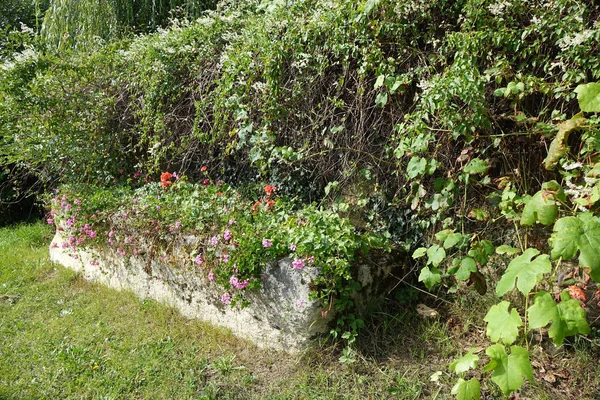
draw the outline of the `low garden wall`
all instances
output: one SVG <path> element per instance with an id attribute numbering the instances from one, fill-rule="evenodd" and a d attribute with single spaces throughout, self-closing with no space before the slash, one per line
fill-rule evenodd
<path id="1" fill-rule="evenodd" d="M 51 260 L 71 269 L 81 272 L 85 279 L 104 284 L 113 288 L 131 290 L 141 298 L 151 298 L 176 308 L 186 317 L 199 319 L 230 329 L 235 335 L 249 340 L 260 346 L 295 352 L 306 346 L 309 340 L 317 334 L 328 330 L 328 324 L 334 313 L 325 311 L 320 301 L 309 299 L 310 284 L 318 272 L 317 268 L 294 269 L 289 258 L 266 264 L 261 288 L 245 294 L 250 304 L 243 308 L 224 304 L 220 299 L 222 288 L 191 270 L 176 269 L 160 256 L 150 257 L 150 251 L 124 257 L 111 248 L 99 249 L 79 249 L 74 253 L 67 247 L 67 233 L 58 229 L 50 247 Z"/>

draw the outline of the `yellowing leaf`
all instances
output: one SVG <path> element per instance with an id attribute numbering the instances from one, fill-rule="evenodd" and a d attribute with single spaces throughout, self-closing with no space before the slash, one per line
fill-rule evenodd
<path id="1" fill-rule="evenodd" d="M 568 145 L 567 143 L 570 133 L 580 128 L 586 120 L 582 114 L 580 113 L 570 119 L 559 124 L 559 130 L 555 138 L 551 143 L 547 156 L 543 161 L 545 169 L 550 170 L 554 169 L 560 158 L 564 157 L 568 149 Z"/>

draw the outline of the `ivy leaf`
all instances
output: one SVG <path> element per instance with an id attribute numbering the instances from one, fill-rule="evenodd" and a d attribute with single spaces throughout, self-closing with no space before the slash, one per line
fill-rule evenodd
<path id="1" fill-rule="evenodd" d="M 505 395 L 507 395 L 521 387 L 524 382 L 523 377 L 527 378 L 529 381 L 533 381 L 533 372 L 531 364 L 529 360 L 529 353 L 523 348 L 519 346 L 511 346 L 511 355 L 507 355 L 504 345 L 497 344 L 487 348 L 486 353 L 491 359 L 490 363 L 484 368 L 487 370 L 493 370 L 492 380 L 497 384 Z"/>
<path id="2" fill-rule="evenodd" d="M 506 245 L 502 245 L 496 248 L 496 253 L 500 255 L 504 254 L 511 255 L 517 254 L 520 253 L 520 249 Z"/>
<path id="3" fill-rule="evenodd" d="M 565 217 L 560 219 L 555 223 L 552 235 L 550 239 L 551 251 L 551 255 L 553 259 L 562 258 L 568 260 L 574 258 L 579 249 L 579 263 L 582 267 L 590 269 L 590 276 L 595 282 L 600 282 L 600 223 L 589 213 L 583 213 L 575 217 Z"/>
<path id="4" fill-rule="evenodd" d="M 529 248 L 521 255 L 513 259 L 497 285 L 496 290 L 497 295 L 501 297 L 506 293 L 514 288 L 516 279 L 517 289 L 525 296 L 532 290 L 536 283 L 540 281 L 545 273 L 551 273 L 551 263 L 547 254 L 541 255 L 532 261 L 532 258 L 540 253 L 537 249 Z"/>
<path id="5" fill-rule="evenodd" d="M 443 242 L 452 234 L 454 234 L 454 230 L 452 229 L 444 229 L 444 230 L 437 232 L 435 235 L 436 240 Z"/>
<path id="6" fill-rule="evenodd" d="M 577 95 L 578 102 L 581 110 L 585 112 L 600 112 L 600 83 L 596 82 L 597 83 L 591 83 L 578 85 L 574 91 Z"/>
<path id="7" fill-rule="evenodd" d="M 409 179 L 413 179 L 418 176 L 420 176 L 424 174 L 427 167 L 427 160 L 424 158 L 416 156 L 413 156 L 409 162 L 406 169 L 407 175 Z"/>
<path id="8" fill-rule="evenodd" d="M 444 249 L 437 245 L 434 245 L 427 249 L 428 264 L 430 264 L 435 267 L 437 267 L 446 256 L 446 253 Z"/>
<path id="9" fill-rule="evenodd" d="M 413 252 L 412 258 L 415 259 L 417 259 L 424 256 L 426 253 L 428 248 L 422 247 L 417 249 Z"/>
<path id="10" fill-rule="evenodd" d="M 451 363 L 449 367 L 450 370 L 458 374 L 461 374 L 468 371 L 468 370 L 476 368 L 479 360 L 479 358 L 474 352 L 475 349 L 471 348 L 467 354 Z"/>
<path id="11" fill-rule="evenodd" d="M 418 280 L 419 282 L 423 282 L 427 288 L 429 290 L 437 284 L 441 282 L 441 274 L 438 269 L 434 267 L 430 270 L 429 267 L 424 267 L 421 271 Z"/>
<path id="12" fill-rule="evenodd" d="M 469 257 L 465 257 L 460 261 L 460 266 L 455 274 L 456 278 L 459 280 L 465 281 L 469 279 L 472 272 L 477 272 L 478 270 L 475 260 Z"/>
<path id="13" fill-rule="evenodd" d="M 472 210 L 468 213 L 468 217 L 474 219 L 478 221 L 487 221 L 489 218 L 489 213 L 482 209 L 478 208 Z"/>
<path id="14" fill-rule="evenodd" d="M 466 239 L 467 236 L 459 233 L 453 233 L 449 235 L 448 235 L 444 241 L 442 246 L 446 249 L 452 248 L 453 247 L 461 242 Z"/>
<path id="15" fill-rule="evenodd" d="M 480 382 L 475 378 L 470 379 L 472 380 L 466 381 L 460 377 L 459 379 L 452 389 L 450 394 L 456 395 L 457 400 L 476 400 L 480 399 Z"/>
<path id="16" fill-rule="evenodd" d="M 568 120 L 563 122 L 558 125 L 559 130 L 556 136 L 551 143 L 547 156 L 543 162 L 545 170 L 553 170 L 561 158 L 564 157 L 568 149 L 568 140 L 570 133 L 580 128 L 586 120 L 581 112 Z"/>
<path id="17" fill-rule="evenodd" d="M 528 200 L 523 210 L 521 221 L 520 221 L 522 225 L 533 225 L 536 221 L 547 226 L 554 223 L 558 214 L 558 210 L 557 201 L 566 201 L 566 196 L 561 186 L 555 180 L 542 184 L 542 190 L 538 191 L 533 197 Z"/>
<path id="18" fill-rule="evenodd" d="M 516 310 L 513 308 L 509 314 L 508 310 L 510 305 L 509 301 L 504 301 L 491 307 L 484 319 L 488 324 L 486 334 L 494 342 L 501 341 L 507 345 L 508 345 L 514 342 L 518 336 L 519 331 L 519 327 L 523 325 L 521 318 Z"/>
<path id="19" fill-rule="evenodd" d="M 464 172 L 471 175 L 482 175 L 486 174 L 489 168 L 489 164 L 484 160 L 477 158 L 473 158 L 463 169 Z"/>
<path id="20" fill-rule="evenodd" d="M 377 106 L 383 108 L 387 104 L 388 100 L 388 93 L 386 92 L 382 92 L 378 94 L 375 100 L 376 107 Z"/>
<path id="21" fill-rule="evenodd" d="M 586 315 L 578 300 L 571 298 L 567 289 L 561 293 L 561 302 L 557 305 L 551 295 L 546 292 L 539 292 L 534 298 L 534 304 L 528 309 L 529 323 L 529 329 L 536 329 L 546 326 L 551 321 L 553 322 L 548 332 L 556 345 L 560 345 L 564 342 L 564 338 L 578 333 L 583 334 L 589 333 L 590 329 L 586 319 Z"/>

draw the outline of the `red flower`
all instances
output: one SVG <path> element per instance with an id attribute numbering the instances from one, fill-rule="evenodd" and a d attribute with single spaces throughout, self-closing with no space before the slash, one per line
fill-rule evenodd
<path id="1" fill-rule="evenodd" d="M 252 208 L 252 212 L 256 212 L 261 204 L 261 201 L 256 201 L 258 202 L 255 202 Z"/>
<path id="2" fill-rule="evenodd" d="M 161 182 L 161 186 L 166 187 L 173 183 L 170 180 L 173 176 L 174 175 L 168 172 L 163 172 L 160 177 Z"/>
<path id="3" fill-rule="evenodd" d="M 275 187 L 271 185 L 267 185 L 264 190 L 268 196 L 272 195 L 273 192 L 277 190 L 276 187 Z"/>
<path id="4" fill-rule="evenodd" d="M 275 201 L 273 200 L 269 200 L 266 205 L 267 209 L 268 210 L 272 209 L 275 204 Z"/>
<path id="5" fill-rule="evenodd" d="M 205 165 L 201 167 L 201 172 L 206 172 L 207 170 L 207 166 Z"/>

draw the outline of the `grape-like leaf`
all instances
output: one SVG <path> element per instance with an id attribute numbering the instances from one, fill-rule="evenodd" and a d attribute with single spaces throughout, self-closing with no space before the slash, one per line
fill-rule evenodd
<path id="1" fill-rule="evenodd" d="M 478 269 L 475 260 L 469 257 L 466 257 L 461 260 L 460 265 L 458 269 L 455 273 L 456 278 L 459 280 L 465 281 L 469 279 L 472 272 L 478 271 Z"/>
<path id="2" fill-rule="evenodd" d="M 444 249 L 437 245 L 433 245 L 427 250 L 428 264 L 430 264 L 435 267 L 437 267 L 446 256 L 446 253 Z"/>
<path id="3" fill-rule="evenodd" d="M 476 368 L 479 360 L 479 358 L 474 352 L 475 349 L 471 348 L 467 354 L 451 363 L 449 367 L 450 370 L 458 374 L 462 374 L 470 369 Z"/>
<path id="4" fill-rule="evenodd" d="M 581 110 L 585 112 L 600 112 L 600 83 L 596 82 L 597 83 L 591 83 L 578 85 L 574 91 L 577 93 L 578 102 Z"/>
<path id="5" fill-rule="evenodd" d="M 456 400 L 479 400 L 481 395 L 480 392 L 480 382 L 475 378 L 470 379 L 472 380 L 466 381 L 460 377 L 459 379 L 452 389 L 450 394 L 456 395 Z"/>
<path id="6" fill-rule="evenodd" d="M 438 269 L 434 267 L 430 270 L 429 267 L 424 267 L 421 271 L 418 280 L 419 282 L 423 282 L 428 289 L 430 289 L 437 284 L 441 282 L 441 274 Z"/>
<path id="7" fill-rule="evenodd" d="M 533 257 L 539 254 L 538 250 L 533 248 L 529 248 L 521 255 L 511 261 L 507 269 L 498 283 L 496 289 L 497 294 L 500 298 L 506 293 L 514 288 L 516 279 L 516 285 L 518 289 L 523 295 L 527 295 L 532 290 L 536 283 L 540 281 L 545 273 L 551 273 L 551 263 L 547 254 L 541 255 L 532 261 Z"/>
<path id="8" fill-rule="evenodd" d="M 444 241 L 442 246 L 446 249 L 449 249 L 462 242 L 468 237 L 467 235 L 463 235 L 459 233 L 453 233 L 449 235 L 448 235 Z"/>
<path id="9" fill-rule="evenodd" d="M 479 264 L 483 265 L 487 264 L 490 255 L 493 255 L 495 251 L 495 248 L 492 243 L 488 240 L 483 240 L 479 241 L 471 243 L 471 248 L 468 253 L 468 255 L 475 259 Z"/>
<path id="10" fill-rule="evenodd" d="M 556 259 L 560 257 L 567 260 L 574 258 L 579 249 L 579 263 L 582 267 L 590 269 L 590 276 L 595 282 L 600 282 L 600 223 L 589 213 L 583 213 L 575 217 L 565 217 L 558 220 L 554 226 L 554 231 L 550 239 L 552 259 Z"/>
<path id="11" fill-rule="evenodd" d="M 527 350 L 519 346 L 511 346 L 511 355 L 507 355 L 505 347 L 500 344 L 490 346 L 485 353 L 490 357 L 491 361 L 485 368 L 487 370 L 493 370 L 492 380 L 497 384 L 505 395 L 507 395 L 521 387 L 524 382 L 523 377 L 527 378 L 529 381 L 533 381 L 533 370 L 529 358 L 529 354 Z"/>
<path id="12" fill-rule="evenodd" d="M 522 225 L 532 225 L 537 222 L 547 226 L 554 223 L 558 214 L 558 210 L 557 201 L 562 201 L 563 203 L 566 199 L 565 194 L 562 188 L 555 180 L 542 184 L 542 189 L 539 191 L 531 198 L 527 202 L 523 210 L 521 221 L 520 221 Z"/>
<path id="13" fill-rule="evenodd" d="M 560 345 L 564 342 L 564 338 L 578 333 L 585 334 L 589 333 L 590 329 L 586 319 L 586 315 L 579 302 L 571 297 L 566 289 L 561 294 L 561 302 L 557 305 L 550 294 L 546 292 L 539 292 L 534 298 L 534 304 L 528 309 L 529 323 L 529 329 L 536 329 L 546 326 L 552 320 L 552 324 L 548 332 L 556 345 Z"/>
<path id="14" fill-rule="evenodd" d="M 518 336 L 519 331 L 519 327 L 523 325 L 521 318 L 516 310 L 513 308 L 510 313 L 508 311 L 510 304 L 507 300 L 491 307 L 484 319 L 488 324 L 486 334 L 493 342 L 501 341 L 508 345 L 513 343 Z"/>
<path id="15" fill-rule="evenodd" d="M 407 165 L 406 172 L 409 178 L 413 179 L 424 174 L 426 172 L 427 164 L 427 159 L 417 156 L 413 156 Z"/>

